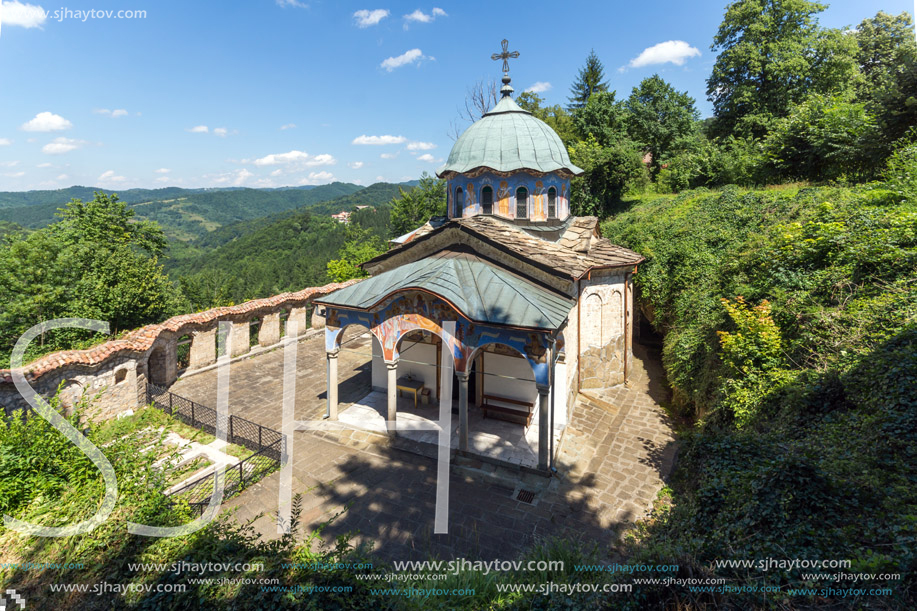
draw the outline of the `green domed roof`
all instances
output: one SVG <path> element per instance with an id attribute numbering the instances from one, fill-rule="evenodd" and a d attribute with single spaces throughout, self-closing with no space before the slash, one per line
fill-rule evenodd
<path id="1" fill-rule="evenodd" d="M 486 167 L 499 172 L 508 172 L 527 169 L 545 173 L 565 170 L 576 176 L 584 171 L 571 163 L 565 147 L 557 133 L 545 123 L 520 107 L 509 95 L 505 95 L 496 106 L 466 130 L 457 140 L 450 153 L 446 164 L 437 170 L 437 175 L 441 177 L 448 172 L 465 173 L 480 167 Z"/>

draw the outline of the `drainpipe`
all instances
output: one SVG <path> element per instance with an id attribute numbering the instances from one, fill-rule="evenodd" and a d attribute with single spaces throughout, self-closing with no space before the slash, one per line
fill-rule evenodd
<path id="1" fill-rule="evenodd" d="M 577 368 L 577 392 L 579 392 L 581 385 L 581 366 L 580 357 L 582 353 L 581 344 L 581 310 L 580 306 L 582 294 L 581 293 L 581 277 L 577 279 L 577 292 L 576 296 L 577 306 L 577 340 L 576 344 L 577 350 L 576 360 Z"/>
<path id="2" fill-rule="evenodd" d="M 555 424 L 554 419 L 555 409 L 556 383 L 556 374 L 555 367 L 557 358 L 556 347 L 556 331 L 551 340 L 551 350 L 550 363 L 551 363 L 549 375 L 551 391 L 550 406 L 550 438 L 549 445 L 550 449 L 549 456 L 549 468 L 552 473 L 556 473 L 555 460 L 554 437 L 554 430 Z"/>

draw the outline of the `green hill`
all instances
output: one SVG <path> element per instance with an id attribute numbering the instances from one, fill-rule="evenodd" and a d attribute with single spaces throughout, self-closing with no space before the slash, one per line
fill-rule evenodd
<path id="1" fill-rule="evenodd" d="M 133 189 L 118 193 L 119 197 L 134 208 L 137 218 L 157 221 L 171 240 L 190 240 L 228 224 L 295 209 L 352 194 L 364 189 L 358 185 L 338 182 L 306 189 L 282 189 L 266 190 L 242 188 L 219 190 L 197 190 L 170 188 L 157 190 Z M 72 198 L 91 199 L 96 188 L 73 187 L 57 191 L 38 191 L 19 193 L 0 193 L 0 202 L 5 202 L 6 207 L 0 208 L 0 221 L 10 221 L 28 228 L 44 227 L 54 221 L 57 210 Z"/>
<path id="2" fill-rule="evenodd" d="M 296 210 L 224 226 L 190 243 L 172 243 L 165 265 L 170 277 L 181 285 L 183 291 L 195 309 L 258 298 L 328 282 L 326 264 L 336 257 L 345 240 L 345 226 L 331 219 L 330 213 L 355 210 L 357 205 L 371 207 L 354 212 L 353 222 L 370 229 L 385 240 L 390 232 L 388 201 L 399 194 L 399 186 L 387 183 L 378 183 L 349 195 Z"/>
<path id="3" fill-rule="evenodd" d="M 917 372 L 917 200 L 907 174 L 904 185 L 869 184 L 852 188 L 820 187 L 744 191 L 734 187 L 718 192 L 701 190 L 643 200 L 602 225 L 605 236 L 648 257 L 635 277 L 639 297 L 657 330 L 664 333 L 663 362 L 676 399 L 671 414 L 683 422 L 699 422 L 685 434 L 672 487 L 632 551 L 631 563 L 677 563 L 683 575 L 717 575 L 735 586 L 777 587 L 782 596 L 770 598 L 775 607 L 794 607 L 797 600 L 784 595 L 788 588 L 821 587 L 834 582 L 815 579 L 808 584 L 797 572 L 712 568 L 723 558 L 852 559 L 851 572 L 904 573 L 906 579 L 917 558 Z M 672 595 L 664 588 L 641 589 L 644 608 L 663 608 Z M 757 608 L 761 597 L 734 595 L 735 608 Z M 700 609 L 709 599 L 693 599 Z"/>

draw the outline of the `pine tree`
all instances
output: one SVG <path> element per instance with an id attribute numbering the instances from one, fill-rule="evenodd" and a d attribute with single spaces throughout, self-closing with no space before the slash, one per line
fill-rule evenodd
<path id="1" fill-rule="evenodd" d="M 572 97 L 568 98 L 569 102 L 568 109 L 583 108 L 590 97 L 593 93 L 608 91 L 608 84 L 605 80 L 604 67 L 592 49 L 584 67 L 580 69 L 577 79 L 574 83 L 571 88 Z"/>

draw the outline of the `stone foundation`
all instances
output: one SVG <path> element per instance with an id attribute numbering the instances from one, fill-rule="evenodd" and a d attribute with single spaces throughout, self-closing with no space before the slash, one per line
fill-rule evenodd
<path id="1" fill-rule="evenodd" d="M 581 378 L 580 388 L 584 390 L 593 389 L 609 388 L 621 384 L 625 381 L 624 364 L 625 336 L 621 335 L 602 347 L 591 347 L 585 350 L 580 356 Z"/>

